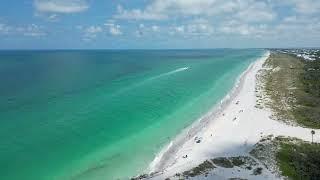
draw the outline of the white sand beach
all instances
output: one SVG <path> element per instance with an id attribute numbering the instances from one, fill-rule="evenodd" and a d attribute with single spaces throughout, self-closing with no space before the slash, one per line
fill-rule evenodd
<path id="1" fill-rule="evenodd" d="M 161 152 L 150 166 L 150 172 L 156 172 L 152 179 L 163 179 L 174 176 L 176 174 L 192 168 L 206 160 L 218 157 L 225 157 L 232 156 L 247 155 L 256 143 L 264 136 L 273 134 L 275 136 L 281 135 L 295 137 L 308 141 L 311 141 L 310 129 L 306 128 L 290 126 L 280 122 L 271 119 L 272 111 L 265 108 L 263 109 L 256 108 L 256 95 L 255 88 L 257 84 L 256 76 L 270 53 L 268 51 L 265 55 L 253 63 L 243 75 L 238 84 L 233 95 L 225 100 L 224 104 L 213 113 L 209 114 L 202 120 L 196 123 L 182 134 L 166 148 Z M 230 171 L 221 171 L 219 174 L 219 179 L 228 178 L 229 174 L 234 173 Z M 276 179 L 275 175 L 271 173 L 265 173 L 262 179 Z M 320 137 L 313 139 L 319 142 Z M 320 133 L 318 129 L 315 133 Z"/>

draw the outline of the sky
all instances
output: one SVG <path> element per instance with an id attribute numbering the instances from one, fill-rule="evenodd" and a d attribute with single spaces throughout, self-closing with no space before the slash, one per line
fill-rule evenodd
<path id="1" fill-rule="evenodd" d="M 1 0 L 0 11 L 0 49 L 178 49 L 201 48 L 253 48 L 320 47 L 320 0 Z"/>

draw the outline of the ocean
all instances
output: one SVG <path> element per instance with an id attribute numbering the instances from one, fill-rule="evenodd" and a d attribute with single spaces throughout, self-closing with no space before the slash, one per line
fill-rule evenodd
<path id="1" fill-rule="evenodd" d="M 215 49 L 211 50 L 70 50 L 26 51 L 0 51 L 0 180 L 23 180 L 106 179 L 126 179 L 144 172 L 160 150 L 180 133 L 207 112 L 225 96 L 231 90 L 240 74 L 246 70 L 250 64 L 263 54 L 265 50 L 255 49 Z"/>

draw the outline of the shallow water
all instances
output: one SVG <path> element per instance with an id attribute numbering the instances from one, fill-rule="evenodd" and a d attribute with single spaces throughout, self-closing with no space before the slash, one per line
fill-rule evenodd
<path id="1" fill-rule="evenodd" d="M 186 50 L 128 51 L 124 50 L 118 51 L 0 51 L 0 179 L 102 179 L 124 179 L 140 173 L 147 168 L 159 150 L 182 130 L 208 111 L 211 107 L 225 96 L 232 87 L 236 79 L 248 66 L 253 61 L 263 54 L 263 50 L 241 50 L 222 49 L 218 50 Z"/>

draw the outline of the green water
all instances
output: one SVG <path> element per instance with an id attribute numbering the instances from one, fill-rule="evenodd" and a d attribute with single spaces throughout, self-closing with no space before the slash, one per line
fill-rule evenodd
<path id="1" fill-rule="evenodd" d="M 0 179 L 8 180 L 67 179 L 124 179 L 143 172 L 161 148 L 185 128 L 206 112 L 222 99 L 233 86 L 237 77 L 247 68 L 249 64 L 262 55 L 263 50 L 240 50 L 223 49 L 219 50 L 203 50 L 113 51 L 0 51 Z"/>

